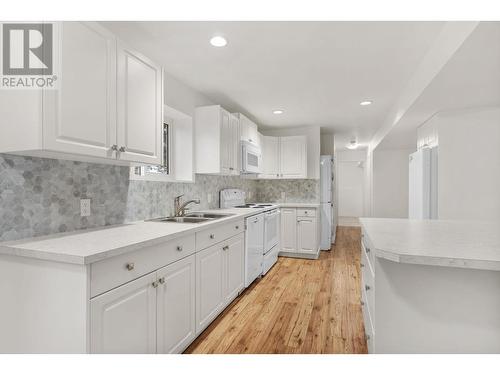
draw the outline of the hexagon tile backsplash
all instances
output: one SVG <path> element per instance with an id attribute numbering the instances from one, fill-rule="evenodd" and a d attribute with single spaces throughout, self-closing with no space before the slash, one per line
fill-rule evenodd
<path id="1" fill-rule="evenodd" d="M 243 189 L 252 194 L 250 201 L 280 201 L 282 189 L 286 189 L 286 201 L 315 201 L 319 195 L 319 181 L 311 180 L 258 181 L 235 177 L 196 175 L 196 183 L 173 183 L 142 181 L 129 181 L 129 171 L 127 167 L 7 155 L 0 154 L 0 241 L 12 240 L 56 233 L 112 225 L 170 215 L 173 210 L 173 197 L 184 193 L 186 199 L 201 198 L 201 204 L 194 209 L 206 209 L 217 208 L 219 204 L 218 193 L 220 189 L 229 187 Z M 80 217 L 80 201 L 82 197 L 91 199 L 91 215 L 87 217 Z M 208 193 L 212 199 L 208 204 Z"/>

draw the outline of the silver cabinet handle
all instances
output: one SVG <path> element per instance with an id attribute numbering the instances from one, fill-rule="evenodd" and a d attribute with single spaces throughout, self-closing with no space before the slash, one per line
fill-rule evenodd
<path id="1" fill-rule="evenodd" d="M 365 305 L 364 301 L 360 301 L 361 306 L 364 306 Z"/>
<path id="2" fill-rule="evenodd" d="M 304 211 L 304 212 L 307 216 L 308 212 L 308 211 Z"/>
<path id="3" fill-rule="evenodd" d="M 364 248 L 366 249 L 366 253 L 369 253 L 370 252 L 370 248 L 366 248 L 368 247 Z"/>
<path id="4" fill-rule="evenodd" d="M 154 281 L 152 284 L 153 287 L 156 288 L 157 288 L 159 284 L 158 281 Z"/>
<path id="5" fill-rule="evenodd" d="M 279 177 L 279 174 L 276 174 L 276 177 Z"/>
<path id="6" fill-rule="evenodd" d="M 180 245 L 176 247 L 177 251 L 182 251 L 183 250 L 183 246 L 180 246 Z"/>
<path id="7" fill-rule="evenodd" d="M 247 139 L 250 141 L 248 142 L 253 142 L 253 140 L 251 139 Z"/>
<path id="8" fill-rule="evenodd" d="M 114 151 L 118 151 L 118 146 L 115 144 L 111 146 L 110 150 Z"/>
<path id="9" fill-rule="evenodd" d="M 236 225 L 235 228 L 237 231 L 239 229 L 239 225 Z"/>
<path id="10" fill-rule="evenodd" d="M 126 268 L 128 271 L 132 271 L 135 267 L 135 264 L 131 262 L 132 263 L 128 263 L 126 264 Z"/>
<path id="11" fill-rule="evenodd" d="M 229 249 L 229 245 L 228 247 L 227 245 L 222 248 L 225 252 L 226 251 Z"/>
<path id="12" fill-rule="evenodd" d="M 365 285 L 365 290 L 367 291 L 371 289 L 372 288 L 368 285 Z"/>
<path id="13" fill-rule="evenodd" d="M 165 282 L 165 277 L 163 277 L 158 280 L 160 284 L 164 284 Z"/>
<path id="14" fill-rule="evenodd" d="M 366 339 L 367 341 L 371 339 L 371 337 L 368 333 L 368 335 L 366 335 Z"/>
<path id="15" fill-rule="evenodd" d="M 366 266 L 362 263 L 360 263 L 360 267 L 362 268 Z"/>
<path id="16" fill-rule="evenodd" d="M 210 239 L 214 239 L 215 237 L 215 235 L 214 234 L 210 234 L 209 237 Z"/>
<path id="17" fill-rule="evenodd" d="M 122 146 L 119 148 L 119 152 L 125 152 L 126 151 L 126 147 Z"/>
<path id="18" fill-rule="evenodd" d="M 255 219 L 254 222 L 254 223 L 258 223 L 259 221 L 259 219 Z"/>

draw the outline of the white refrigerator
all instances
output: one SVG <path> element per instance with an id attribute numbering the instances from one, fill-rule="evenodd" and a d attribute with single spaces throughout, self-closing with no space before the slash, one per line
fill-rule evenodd
<path id="1" fill-rule="evenodd" d="M 409 155 L 409 219 L 438 219 L 438 213 L 437 190 L 438 188 L 438 147 L 431 148 L 425 147 Z"/>
<path id="2" fill-rule="evenodd" d="M 334 184 L 334 178 L 333 155 L 322 155 L 320 161 L 320 201 L 321 223 L 321 231 L 320 246 L 321 250 L 330 250 L 332 245 L 335 241 L 336 225 L 334 211 L 334 192 L 333 188 Z"/>

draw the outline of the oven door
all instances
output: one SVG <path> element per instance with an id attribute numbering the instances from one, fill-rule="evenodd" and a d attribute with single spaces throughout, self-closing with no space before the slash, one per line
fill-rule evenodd
<path id="1" fill-rule="evenodd" d="M 257 147 L 253 145 L 246 142 L 242 142 L 242 173 L 255 173 L 253 174 L 261 173 L 261 150 Z"/>
<path id="2" fill-rule="evenodd" d="M 265 213 L 264 238 L 264 254 L 268 253 L 274 246 L 278 245 L 279 239 L 279 210 L 273 210 Z"/>

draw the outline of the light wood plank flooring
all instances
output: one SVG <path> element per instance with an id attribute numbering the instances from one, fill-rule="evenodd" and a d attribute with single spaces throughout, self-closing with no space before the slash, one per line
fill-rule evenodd
<path id="1" fill-rule="evenodd" d="M 360 302 L 360 229 L 355 227 L 338 227 L 337 232 L 336 245 L 328 252 L 321 252 L 319 260 L 308 260 L 280 257 L 277 263 L 265 277 L 255 282 L 224 311 L 195 341 L 185 353 L 367 353 Z"/>

